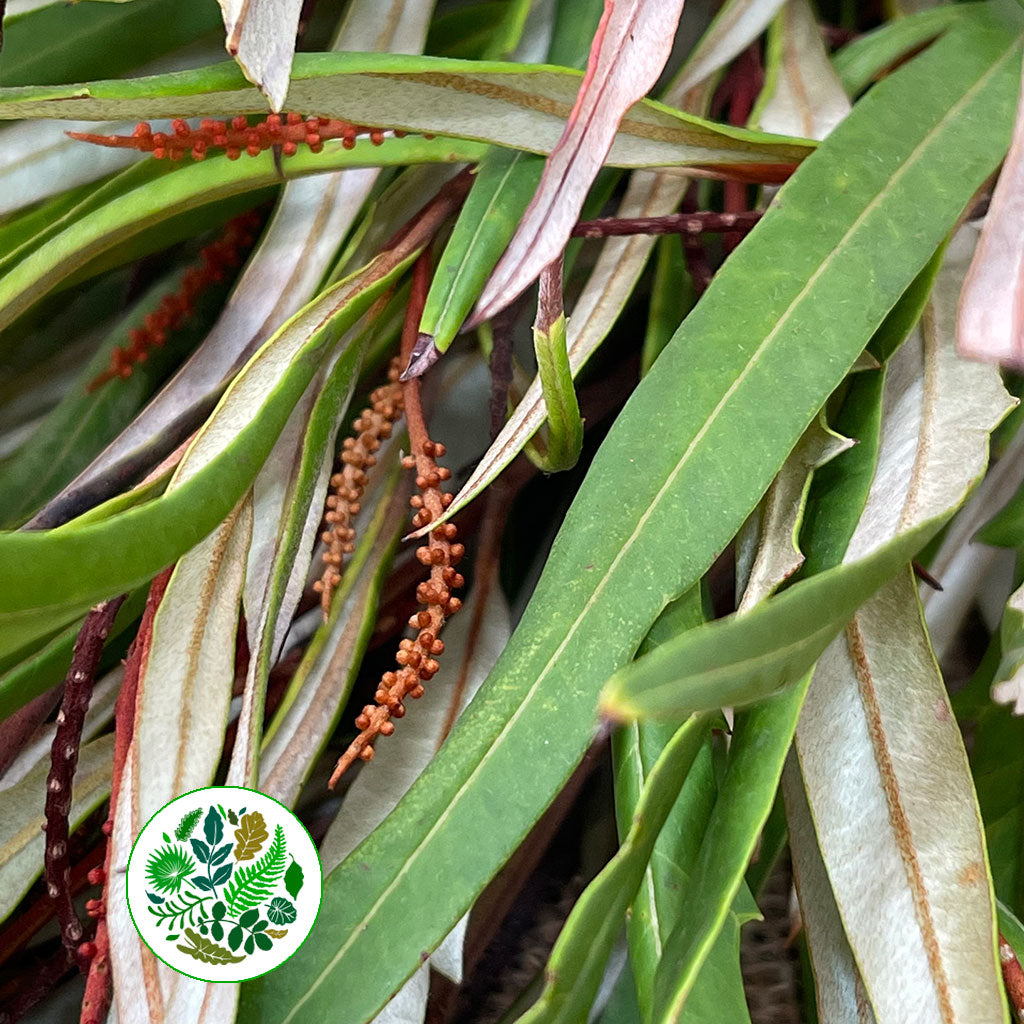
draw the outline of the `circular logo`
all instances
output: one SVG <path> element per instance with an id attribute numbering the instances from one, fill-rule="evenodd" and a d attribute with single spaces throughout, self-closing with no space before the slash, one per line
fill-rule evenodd
<path id="1" fill-rule="evenodd" d="M 211 787 L 192 791 L 168 803 L 149 820 L 137 837 L 128 861 L 126 884 L 130 915 L 143 940 L 161 961 L 180 973 L 208 982 L 236 982 L 254 978 L 279 966 L 303 943 L 313 926 L 321 903 L 322 871 L 318 853 L 306 828 L 286 807 L 261 793 L 240 787 Z"/>

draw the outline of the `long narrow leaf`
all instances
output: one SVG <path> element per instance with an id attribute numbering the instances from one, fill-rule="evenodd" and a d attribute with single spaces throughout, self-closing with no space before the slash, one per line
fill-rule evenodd
<path id="1" fill-rule="evenodd" d="M 971 20 L 969 27 L 948 37 L 879 84 L 786 184 L 775 205 L 736 251 L 635 392 L 602 446 L 559 534 L 534 596 L 501 660 L 438 756 L 389 817 L 329 878 L 315 936 L 273 978 L 243 986 L 243 1010 L 270 1024 L 327 1012 L 344 997 L 354 1018 L 367 1019 L 457 921 L 569 775 L 593 736 L 595 699 L 600 680 L 628 661 L 665 603 L 694 584 L 740 527 L 811 420 L 1006 150 L 1017 85 L 1018 34 L 992 22 Z M 472 859 L 460 855 L 467 829 L 477 837 Z M 372 973 L 379 979 L 372 992 L 358 981 Z M 771 287 L 751 289 L 767 269 Z M 784 263 L 775 257 L 780 250 L 795 254 Z M 546 732 L 557 718 L 557 742 Z M 787 402 L 775 401 L 784 380 Z M 883 251 L 886 273 L 877 273 Z"/>

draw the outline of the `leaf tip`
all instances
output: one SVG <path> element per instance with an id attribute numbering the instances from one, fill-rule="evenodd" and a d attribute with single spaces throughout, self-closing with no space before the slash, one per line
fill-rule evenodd
<path id="1" fill-rule="evenodd" d="M 419 333 L 410 355 L 408 364 L 399 377 L 399 381 L 404 383 L 421 376 L 439 360 L 441 353 L 434 343 L 434 336 L 426 333 Z"/>

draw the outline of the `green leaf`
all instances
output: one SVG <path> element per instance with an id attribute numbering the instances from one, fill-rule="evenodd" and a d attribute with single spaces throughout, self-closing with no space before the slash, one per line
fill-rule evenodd
<path id="1" fill-rule="evenodd" d="M 83 527 L 72 523 L 56 530 L 0 534 L 0 560 L 4 585 L 0 590 L 0 655 L 65 621 L 97 599 L 137 584 L 180 556 L 221 523 L 242 497 L 329 348 L 416 253 L 420 240 L 409 235 L 365 268 L 332 287 L 284 324 L 237 376 L 189 451 L 190 472 L 185 480 L 180 472 L 162 497 Z M 71 557 L 79 571 L 58 596 L 43 580 L 49 566 L 65 563 Z M 236 412 L 244 416 L 244 427 L 231 418 Z"/>
<path id="2" fill-rule="evenodd" d="M 0 719 L 5 719 L 28 701 L 63 681 L 71 661 L 73 647 L 82 622 L 77 621 L 29 653 L 14 659 L 14 665 L 0 675 Z M 144 607 L 146 596 L 145 587 L 132 592 L 119 610 L 107 642 L 123 637 L 127 629 L 136 623 Z"/>
<path id="3" fill-rule="evenodd" d="M 0 920 L 5 919 L 17 906 L 43 869 L 45 843 L 43 810 L 50 759 L 47 755 L 18 781 L 0 792 Z M 112 765 L 113 736 L 108 734 L 83 746 L 77 768 L 69 819 L 71 830 L 80 826 L 91 812 L 101 805 L 109 794 Z"/>
<path id="4" fill-rule="evenodd" d="M 241 927 L 236 925 L 231 931 L 228 936 L 228 943 L 231 950 L 236 951 L 241 945 L 244 933 Z"/>
<path id="5" fill-rule="evenodd" d="M 216 157 L 177 168 L 173 174 L 164 174 L 106 202 L 94 210 L 72 218 L 68 226 L 20 259 L 6 271 L 0 284 L 0 328 L 10 324 L 49 291 L 106 252 L 118 247 L 145 229 L 158 225 L 174 216 L 221 199 L 277 184 L 280 180 L 271 152 L 237 161 Z M 289 159 L 286 171 L 291 178 L 365 164 L 368 157 L 358 141 L 354 149 L 326 145 L 320 154 L 300 153 Z M 394 139 L 388 147 L 378 147 L 372 162 L 383 165 L 421 162 L 416 154 L 431 159 L 422 139 Z M 449 162 L 475 159 L 483 150 L 473 144 L 453 142 L 447 148 L 433 148 L 434 157 Z"/>
<path id="6" fill-rule="evenodd" d="M 275 924 L 280 925 L 284 925 L 292 923 L 296 918 L 296 911 L 294 905 L 287 900 L 280 897 L 275 897 L 270 903 L 266 911 L 268 919 Z"/>
<path id="7" fill-rule="evenodd" d="M 567 470 L 576 464 L 582 449 L 583 427 L 566 349 L 566 317 L 562 312 L 546 330 L 537 323 L 533 329 L 534 346 L 543 396 L 548 412 L 548 430 L 542 468 L 547 472 Z"/>
<path id="8" fill-rule="evenodd" d="M 239 917 L 238 922 L 242 927 L 251 929 L 252 925 L 255 923 L 259 916 L 259 912 L 258 908 L 247 910 Z"/>
<path id="9" fill-rule="evenodd" d="M 211 806 L 204 820 L 204 830 L 207 841 L 211 849 L 219 844 L 223 836 L 223 818 L 214 807 Z"/>
<path id="10" fill-rule="evenodd" d="M 175 948 L 201 962 L 217 965 L 241 962 L 245 958 L 234 956 L 232 952 L 217 945 L 211 940 L 203 937 L 191 928 L 185 928 L 184 932 L 192 946 L 179 945 Z"/>
<path id="11" fill-rule="evenodd" d="M 253 938 L 256 946 L 262 950 L 269 951 L 273 945 L 271 937 L 265 933 L 261 932 L 253 935 Z"/>
<path id="12" fill-rule="evenodd" d="M 680 727 L 659 757 L 646 780 L 628 832 L 615 856 L 580 896 L 558 938 L 546 967 L 546 985 L 535 1005 L 520 1018 L 521 1024 L 536 1024 L 585 1020 L 596 996 L 609 954 L 621 929 L 626 912 L 643 880 L 659 832 L 670 814 L 689 771 L 707 735 L 709 718 L 697 715 Z"/>
<path id="13" fill-rule="evenodd" d="M 178 840 L 183 842 L 189 838 L 196 827 L 202 815 L 202 811 L 201 807 L 197 807 L 184 815 L 175 830 L 175 836 Z"/>
<path id="14" fill-rule="evenodd" d="M 97 74 L 116 74 L 130 70 L 161 55 L 175 50 L 220 27 L 219 13 L 214 4 L 181 5 L 175 0 L 134 0 L 130 3 L 49 3 L 24 13 L 11 12 L 4 19 L 4 57 L 0 72 L 0 85 L 12 86 L 70 82 Z"/>
<path id="15" fill-rule="evenodd" d="M 471 309 L 481 289 L 508 243 L 539 182 L 544 163 L 542 158 L 525 152 L 494 147 L 487 152 L 478 166 L 473 186 L 435 271 L 419 328 L 421 334 L 429 335 L 433 346 L 439 354 L 447 351 Z"/>
<path id="16" fill-rule="evenodd" d="M 688 1000 L 699 977 L 699 972 L 712 950 L 743 883 L 744 873 L 755 848 L 758 836 L 771 808 L 810 676 L 780 696 L 765 701 L 748 712 L 737 714 L 726 769 L 690 880 L 678 897 L 683 910 L 665 945 L 655 978 L 655 1020 L 662 1022 L 682 1020 Z"/>
<path id="17" fill-rule="evenodd" d="M 228 910 L 227 917 L 236 917 L 240 910 L 248 910 L 253 913 L 252 921 L 256 919 L 255 908 L 269 898 L 285 869 L 285 838 L 283 828 L 278 824 L 272 844 L 261 858 L 252 864 L 238 868 L 233 878 L 224 891 L 224 897 Z"/>
<path id="18" fill-rule="evenodd" d="M 288 98 L 289 107 L 360 123 L 487 142 L 537 153 L 550 153 L 560 138 L 583 78 L 580 72 L 564 68 L 372 53 L 296 54 Z M 237 113 L 266 113 L 265 100 L 230 62 L 205 68 L 131 80 L 109 80 L 64 87 L 0 89 L 0 119 L 31 117 L 72 117 L 83 119 L 182 117 L 219 114 L 228 109 Z M 708 122 L 644 99 L 629 109 L 607 161 L 614 166 L 693 165 L 751 171 L 754 179 L 800 162 L 814 146 L 802 140 L 783 139 Z M 451 143 L 436 139 L 432 145 L 442 149 Z"/>
<path id="19" fill-rule="evenodd" d="M 493 673 L 426 772 L 384 823 L 326 881 L 318 943 L 305 945 L 267 981 L 244 986 L 242 1010 L 270 1024 L 328 1012 L 344 994 L 352 1018 L 368 1019 L 450 929 L 537 819 L 591 742 L 596 687 L 629 659 L 665 603 L 694 584 L 737 532 L 811 420 L 1006 151 L 1018 85 L 1018 38 L 974 21 L 881 82 L 791 178 L 759 225 L 731 255 L 704 296 L 631 397 L 602 446 L 563 524 L 533 598 Z M 714 901 L 727 914 L 746 868 L 746 858 Z M 495 814 L 492 795 L 516 777 L 515 798 Z M 788 708 L 779 727 L 779 772 L 795 711 Z M 472 859 L 459 856 L 467 832 L 479 837 Z M 557 719 L 558 742 L 537 743 Z M 777 783 L 767 773 L 766 818 Z M 454 878 L 443 867 L 457 861 L 461 868 Z M 439 890 L 435 880 L 443 870 L 449 883 Z M 373 990 L 358 981 L 374 975 Z"/>
<path id="20" fill-rule="evenodd" d="M 285 873 L 284 880 L 285 889 L 294 901 L 303 886 L 304 880 L 304 874 L 301 866 L 293 857 L 292 862 Z"/>
<path id="21" fill-rule="evenodd" d="M 717 789 L 710 736 L 697 756 L 671 812 L 661 830 L 627 921 L 630 965 L 643 1020 L 652 1020 L 654 979 L 663 948 L 677 920 L 688 911 L 682 900 L 714 805 Z M 724 1019 L 735 1022 L 749 1021 L 738 957 L 740 924 L 758 915 L 749 894 L 740 894 L 687 1003 L 685 1019 L 689 1024 L 715 1024 Z M 675 723 L 632 723 L 613 734 L 616 812 L 620 835 L 624 835 L 654 764 L 677 729 Z M 684 629 L 695 627 L 704 621 L 702 592 L 698 585 L 668 606 L 653 626 L 640 650 L 646 650 Z"/>
<path id="22" fill-rule="evenodd" d="M 938 37 L 956 25 L 964 16 L 965 10 L 955 5 L 937 5 L 930 9 L 922 10 L 907 16 L 894 18 L 878 29 L 861 36 L 842 47 L 833 58 L 833 63 L 848 93 L 853 96 L 864 90 L 875 77 L 897 63 L 901 58 Z"/>
<path id="23" fill-rule="evenodd" d="M 959 359 L 955 346 L 956 300 L 971 254 L 969 227 L 949 244 L 919 331 L 890 360 L 884 397 L 888 428 L 883 434 L 880 462 L 867 504 L 841 565 L 807 580 L 753 609 L 684 634 L 615 674 L 603 697 L 605 712 L 623 717 L 643 716 L 666 717 L 727 704 L 749 704 L 802 677 L 863 602 L 913 557 L 958 508 L 987 466 L 989 434 L 1014 404 L 993 368 Z M 923 372 L 925 385 L 916 383 Z"/>

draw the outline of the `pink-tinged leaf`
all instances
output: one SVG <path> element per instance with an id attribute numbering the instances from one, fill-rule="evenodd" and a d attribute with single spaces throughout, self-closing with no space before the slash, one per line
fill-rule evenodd
<path id="1" fill-rule="evenodd" d="M 593 40 L 587 70 L 561 139 L 548 157 L 538 189 L 519 226 L 478 301 L 471 324 L 487 320 L 514 300 L 562 251 L 592 183 L 608 153 L 625 112 L 652 88 L 669 57 L 684 0 L 606 0 L 604 13 Z"/>
<path id="2" fill-rule="evenodd" d="M 1022 368 L 1024 364 L 1024 91 L 1019 102 L 1012 144 L 994 192 L 981 236 L 960 297 L 957 328 L 959 353 L 964 357 Z"/>

